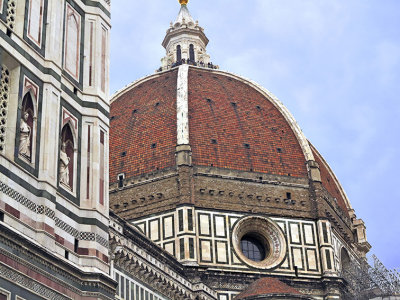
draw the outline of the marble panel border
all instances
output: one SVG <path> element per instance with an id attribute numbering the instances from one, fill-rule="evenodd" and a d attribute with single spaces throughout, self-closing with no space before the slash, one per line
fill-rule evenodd
<path id="1" fill-rule="evenodd" d="M 66 0 L 65 3 L 64 15 L 63 26 L 63 35 L 62 42 L 63 40 L 62 57 L 63 75 L 71 81 L 75 85 L 81 90 L 83 89 L 83 83 L 84 61 L 84 51 L 85 31 L 85 12 L 72 0 Z M 80 15 L 81 19 L 80 45 L 79 50 L 80 51 L 79 56 L 80 57 L 79 62 L 79 72 L 78 76 L 79 80 L 77 80 L 70 75 L 64 68 L 65 58 L 66 28 L 67 8 L 67 3 Z"/>
<path id="2" fill-rule="evenodd" d="M 28 31 L 29 21 L 27 16 L 29 16 L 29 12 L 31 0 L 26 0 L 25 7 L 25 15 L 24 22 L 23 39 L 36 51 L 43 57 L 45 56 L 46 38 L 47 26 L 46 26 L 48 7 L 48 0 L 43 0 L 43 5 L 41 31 L 41 43 L 40 47 L 30 38 L 28 36 Z"/>

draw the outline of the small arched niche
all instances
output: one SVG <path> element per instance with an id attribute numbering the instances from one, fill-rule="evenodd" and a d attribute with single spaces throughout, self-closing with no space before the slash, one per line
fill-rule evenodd
<path id="1" fill-rule="evenodd" d="M 351 260 L 347 250 L 343 247 L 342 247 L 340 255 L 341 261 L 341 267 L 342 273 L 344 273 L 350 269 L 351 264 Z"/>
<path id="2" fill-rule="evenodd" d="M 60 153 L 59 172 L 59 180 L 61 185 L 71 191 L 75 190 L 74 189 L 75 181 L 75 173 L 76 153 L 75 148 L 76 144 L 72 128 L 70 123 L 68 123 L 63 126 L 61 133 Z"/>
<path id="3" fill-rule="evenodd" d="M 37 122 L 37 110 L 35 97 L 30 89 L 24 96 L 22 101 L 21 110 L 21 115 L 19 131 L 19 138 L 18 153 L 20 157 L 27 161 L 31 164 L 34 164 L 35 160 L 36 148 Z"/>

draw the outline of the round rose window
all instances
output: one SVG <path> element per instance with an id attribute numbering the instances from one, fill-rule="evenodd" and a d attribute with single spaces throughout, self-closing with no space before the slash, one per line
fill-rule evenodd
<path id="1" fill-rule="evenodd" d="M 238 257 L 245 263 L 253 267 L 264 269 L 271 269 L 276 267 L 283 262 L 286 255 L 286 249 L 287 249 L 285 237 L 280 227 L 274 222 L 266 217 L 256 216 L 249 216 L 238 221 L 233 230 L 233 247 Z"/>

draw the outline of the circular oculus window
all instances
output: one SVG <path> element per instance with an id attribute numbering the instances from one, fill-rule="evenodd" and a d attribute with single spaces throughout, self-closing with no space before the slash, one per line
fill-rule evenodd
<path id="1" fill-rule="evenodd" d="M 262 269 L 271 269 L 276 267 L 281 264 L 285 257 L 287 247 L 285 237 L 280 227 L 275 223 L 267 218 L 259 216 L 249 216 L 238 221 L 233 230 L 232 237 L 234 250 L 239 258 L 248 265 L 254 267 Z"/>

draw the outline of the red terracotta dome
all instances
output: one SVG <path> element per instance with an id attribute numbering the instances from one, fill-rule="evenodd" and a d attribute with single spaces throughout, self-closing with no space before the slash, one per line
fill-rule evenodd
<path id="1" fill-rule="evenodd" d="M 306 177 L 307 173 L 304 154 L 295 135 L 287 121 L 281 113 L 267 97 L 246 83 L 222 73 L 205 71 L 197 69 L 189 69 L 189 135 L 193 153 L 193 165 L 211 166 L 239 170 L 300 177 Z"/>
<path id="2" fill-rule="evenodd" d="M 328 286 L 332 283 L 339 288 L 344 281 L 335 275 L 340 272 L 340 247 L 349 246 L 348 251 L 364 257 L 370 247 L 366 239 L 364 222 L 357 219 L 338 180 L 324 159 L 305 137 L 292 115 L 274 95 L 253 81 L 219 69 L 212 61 L 206 50 L 208 41 L 203 29 L 191 16 L 186 5 L 182 5 L 176 21 L 168 29 L 162 44 L 166 52 L 156 73 L 134 82 L 115 94 L 111 101 L 110 144 L 110 207 L 121 217 L 132 224 L 152 241 L 176 257 L 184 268 L 189 267 L 191 274 L 196 272 L 219 294 L 217 298 L 235 297 L 239 300 L 266 299 L 312 299 L 306 293 L 340 295 Z"/>
<path id="3" fill-rule="evenodd" d="M 350 204 L 339 182 L 329 166 L 315 148 L 307 141 L 293 117 L 276 97 L 256 83 L 231 73 L 213 69 L 195 67 L 186 65 L 146 77 L 133 83 L 115 94 L 111 103 L 110 155 L 110 183 L 115 184 L 122 173 L 126 179 L 166 170 L 177 169 L 177 152 L 179 147 L 188 147 L 191 157 L 190 164 L 195 167 L 210 167 L 227 170 L 282 176 L 307 180 L 310 174 L 307 165 L 311 161 L 318 163 L 320 180 L 332 204 L 340 208 L 346 218 L 349 218 Z"/>
<path id="4" fill-rule="evenodd" d="M 275 278 L 268 277 L 264 277 L 257 280 L 250 285 L 243 291 L 239 295 L 234 298 L 234 300 L 253 300 L 257 299 L 261 300 L 268 299 L 288 299 L 292 300 L 303 299 L 313 299 L 305 295 L 300 292 L 296 289 L 287 285 L 279 280 Z"/>
<path id="5" fill-rule="evenodd" d="M 176 92 L 177 70 L 147 77 L 133 84 L 115 97 L 111 106 L 110 156 L 110 182 L 116 182 L 119 173 L 124 173 L 127 178 L 174 166 L 175 162 L 176 132 Z"/>
<path id="6" fill-rule="evenodd" d="M 228 169 L 297 177 L 307 177 L 305 148 L 301 144 L 298 127 L 289 114 L 277 100 L 250 81 L 226 72 L 190 67 L 188 74 L 188 113 L 189 141 L 192 151 L 193 165 L 204 166 L 211 166 Z M 126 178 L 162 169 L 174 167 L 177 142 L 177 69 L 147 77 L 134 83 L 115 95 L 111 105 L 110 155 L 110 182 L 116 182 L 118 174 L 124 173 Z"/>
<path id="7" fill-rule="evenodd" d="M 315 160 L 318 164 L 320 169 L 321 179 L 322 185 L 333 198 L 336 203 L 341 209 L 341 211 L 346 215 L 344 216 L 349 217 L 348 210 L 351 207 L 346 195 L 341 186 L 338 180 L 335 175 L 326 162 L 317 150 L 311 145 L 311 147 Z"/>

